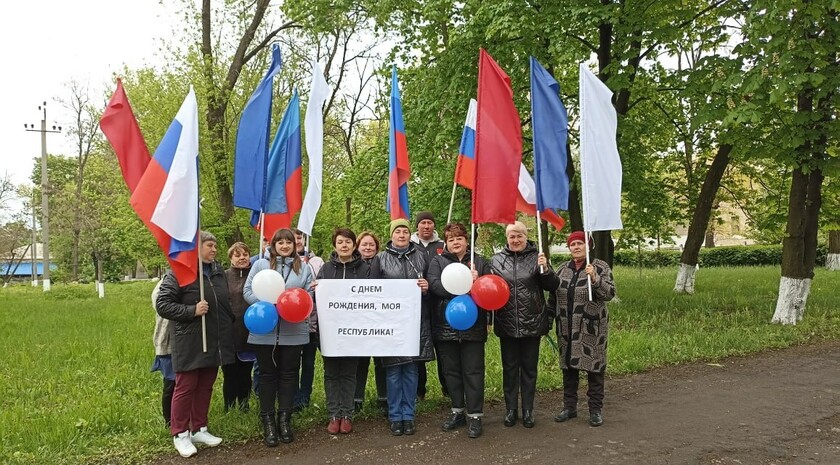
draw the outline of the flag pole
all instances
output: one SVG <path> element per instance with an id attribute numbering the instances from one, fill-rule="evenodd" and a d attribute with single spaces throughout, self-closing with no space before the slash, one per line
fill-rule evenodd
<path id="1" fill-rule="evenodd" d="M 264 258 L 264 249 L 262 245 L 262 241 L 264 240 L 265 234 L 264 236 L 265 229 L 264 220 L 265 214 L 261 209 L 260 214 L 260 228 L 258 242 L 258 249 L 257 260 Z"/>
<path id="2" fill-rule="evenodd" d="M 584 229 L 584 240 L 586 255 L 586 263 L 587 267 L 590 263 L 589 244 L 589 232 Z M 593 300 L 592 294 L 591 279 L 587 274 L 587 286 L 589 302 Z"/>
<path id="3" fill-rule="evenodd" d="M 541 223 L 541 219 L 540 212 L 539 208 L 536 208 L 536 226 L 538 238 L 538 252 L 543 254 Z M 540 264 L 540 273 L 545 273 L 544 267 Z"/>
<path id="4" fill-rule="evenodd" d="M 200 223 L 200 212 L 199 215 L 199 226 L 197 230 L 197 241 L 198 271 L 199 279 L 200 301 L 205 301 L 205 295 L 203 275 L 203 263 L 201 253 L 202 243 L 201 245 L 200 230 L 201 232 Z M 206 315 L 201 315 L 202 337 L 202 349 L 205 354 L 208 350 L 207 343 L 206 320 Z"/>
<path id="5" fill-rule="evenodd" d="M 475 236 L 475 223 L 471 222 L 471 238 L 470 245 L 471 243 L 470 252 L 470 259 L 471 263 L 474 263 L 475 259 L 474 234 Z"/>
<path id="6" fill-rule="evenodd" d="M 447 224 L 451 224 L 452 212 L 453 210 L 456 191 L 457 183 L 456 181 L 453 181 L 453 185 L 450 202 L 447 220 Z M 473 239 L 471 236 L 471 240 Z"/>

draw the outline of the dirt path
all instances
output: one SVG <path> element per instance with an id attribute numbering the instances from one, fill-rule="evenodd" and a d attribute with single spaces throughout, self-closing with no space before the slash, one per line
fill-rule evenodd
<path id="1" fill-rule="evenodd" d="M 660 369 L 632 376 L 607 380 L 603 427 L 591 428 L 583 401 L 581 416 L 567 423 L 558 424 L 551 420 L 562 404 L 562 391 L 538 393 L 536 411 L 537 426 L 530 430 L 518 425 L 509 429 L 502 425 L 503 405 L 489 406 L 486 411 L 484 434 L 480 439 L 469 439 L 464 428 L 447 434 L 439 429 L 447 410 L 419 418 L 416 436 L 390 437 L 385 420 L 360 421 L 351 435 L 329 437 L 324 428 L 298 433 L 295 443 L 270 449 L 255 441 L 243 446 L 201 450 L 191 463 L 261 465 L 282 463 L 300 465 L 332 463 L 395 464 L 481 463 L 486 464 L 704 464 L 840 464 L 840 341 L 813 346 L 805 346 L 724 360 L 718 365 L 701 363 Z M 165 457 L 157 463 L 188 463 L 179 457 Z"/>

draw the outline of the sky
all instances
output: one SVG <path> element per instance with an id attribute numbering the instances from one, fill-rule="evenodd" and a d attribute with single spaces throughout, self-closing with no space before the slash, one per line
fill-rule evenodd
<path id="1" fill-rule="evenodd" d="M 156 54 L 161 44 L 159 38 L 168 36 L 174 23 L 175 12 L 161 5 L 159 0 L 48 0 L 40 2 L 7 2 L 3 7 L 3 18 L 0 22 L 0 51 L 4 64 L 0 77 L 0 176 L 9 173 L 16 184 L 27 183 L 33 164 L 33 157 L 41 157 L 40 133 L 24 131 L 24 123 L 33 124 L 39 129 L 42 114 L 37 107 L 47 101 L 47 126 L 58 125 L 67 128 L 71 116 L 56 99 L 68 94 L 67 83 L 73 79 L 89 86 L 93 99 L 111 92 L 114 86 L 113 74 L 124 66 L 137 67 L 157 64 Z M 65 134 L 50 134 L 47 138 L 48 153 L 72 155 L 74 151 L 65 130 Z"/>

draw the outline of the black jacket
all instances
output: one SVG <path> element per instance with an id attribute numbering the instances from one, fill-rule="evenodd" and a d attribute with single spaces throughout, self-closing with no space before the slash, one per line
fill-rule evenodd
<path id="1" fill-rule="evenodd" d="M 229 296 L 232 315 L 234 316 L 233 335 L 234 346 L 236 351 L 248 351 L 252 350 L 247 342 L 249 331 L 245 326 L 244 321 L 244 315 L 249 305 L 243 296 L 243 289 L 251 268 L 250 264 L 245 268 L 234 268 L 232 267 L 225 271 L 225 275 L 227 279 Z"/>
<path id="2" fill-rule="evenodd" d="M 384 251 L 379 253 L 371 264 L 370 277 L 374 279 L 415 279 L 425 278 L 428 266 L 427 255 L 413 243 L 409 242 L 407 250 L 402 252 L 395 249 L 389 240 Z M 428 361 L 434 359 L 433 347 L 431 334 L 430 307 L 427 296 L 422 297 L 421 310 L 420 348 L 418 357 L 383 357 L 383 366 L 395 366 L 418 361 Z"/>
<path id="3" fill-rule="evenodd" d="M 554 292 L 560 283 L 550 266 L 545 266 L 545 272 L 541 273 L 537 265 L 538 251 L 530 240 L 523 251 L 513 252 L 506 246 L 503 250 L 492 257 L 491 264 L 492 273 L 503 277 L 510 287 L 510 298 L 503 308 L 495 312 L 494 331 L 497 336 L 518 338 L 543 336 L 548 333 L 554 314 L 553 310 L 546 305 L 544 291 Z"/>
<path id="4" fill-rule="evenodd" d="M 233 336 L 233 327 L 234 317 L 230 305 L 227 280 L 221 267 L 216 261 L 204 267 L 204 277 L 205 299 L 210 307 L 205 317 L 208 352 L 202 351 L 202 318 L 195 316 L 195 306 L 200 300 L 199 279 L 184 287 L 180 287 L 171 271 L 164 276 L 156 302 L 156 310 L 161 317 L 172 320 L 171 335 L 171 343 L 173 367 L 176 372 L 182 372 L 234 363 L 235 359 Z"/>
<path id="5" fill-rule="evenodd" d="M 445 314 L 446 307 L 454 295 L 449 293 L 444 287 L 441 280 L 443 269 L 448 265 L 454 263 L 461 263 L 470 268 L 470 253 L 469 248 L 461 261 L 454 254 L 446 252 L 434 257 L 430 262 L 427 278 L 429 282 L 429 288 L 434 300 L 432 304 L 432 328 L 434 341 L 452 341 L 485 342 L 487 338 L 487 312 L 479 308 L 479 314 L 476 322 L 471 328 L 462 331 L 452 328 L 446 319 Z M 480 276 L 490 273 L 490 267 L 487 261 L 477 254 L 475 260 L 476 270 Z"/>
<path id="6" fill-rule="evenodd" d="M 370 272 L 370 264 L 362 259 L 359 251 L 354 251 L 351 261 L 347 263 L 342 263 L 339 259 L 335 251 L 333 251 L 329 260 L 320 269 L 316 279 L 365 279 L 369 278 Z"/>

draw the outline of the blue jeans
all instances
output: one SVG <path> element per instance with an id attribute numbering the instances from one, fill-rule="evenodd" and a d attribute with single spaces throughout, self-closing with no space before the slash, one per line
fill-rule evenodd
<path id="1" fill-rule="evenodd" d="M 406 364 L 386 367 L 387 393 L 389 417 L 390 421 L 414 420 L 418 380 L 418 371 L 416 363 L 411 362 Z"/>
<path id="2" fill-rule="evenodd" d="M 318 333 L 309 333 L 309 343 L 302 346 L 301 358 L 300 381 L 299 387 L 294 397 L 294 406 L 301 408 L 308 407 L 310 403 L 314 380 L 316 351 L 318 351 L 320 339 Z"/>

